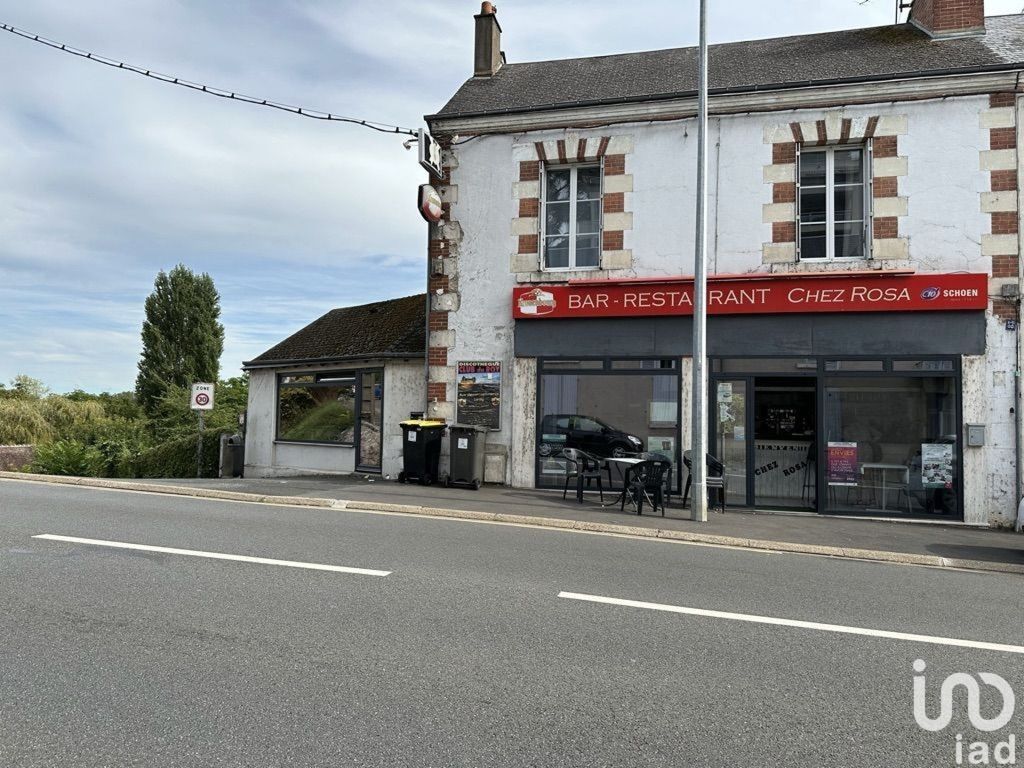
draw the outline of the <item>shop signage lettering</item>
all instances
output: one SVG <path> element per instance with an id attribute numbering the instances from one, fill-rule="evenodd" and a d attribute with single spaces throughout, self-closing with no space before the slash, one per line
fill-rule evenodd
<path id="1" fill-rule="evenodd" d="M 713 314 L 767 314 L 776 313 L 983 310 L 987 307 L 987 276 L 983 274 L 893 274 L 867 275 L 863 273 L 816 275 L 778 275 L 743 278 L 712 278 L 708 291 L 708 313 Z M 522 286 L 514 288 L 513 313 L 516 319 L 688 315 L 693 313 L 693 290 L 692 279 L 661 282 L 585 282 L 551 286 Z"/>
<path id="2" fill-rule="evenodd" d="M 778 460 L 772 460 L 754 469 L 754 474 L 759 477 L 781 469 L 783 477 L 789 477 L 808 467 L 808 462 L 803 460 L 787 467 L 781 466 Z M 805 446 L 796 448 L 790 447 L 783 447 L 782 450 L 798 450 L 804 453 L 808 452 Z M 760 451 L 761 447 L 759 444 L 758 448 Z"/>

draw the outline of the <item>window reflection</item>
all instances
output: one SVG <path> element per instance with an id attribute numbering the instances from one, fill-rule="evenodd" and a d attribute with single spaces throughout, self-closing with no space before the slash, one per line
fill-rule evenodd
<path id="1" fill-rule="evenodd" d="M 829 511 L 953 515 L 957 513 L 960 481 L 958 470 L 960 449 L 957 423 L 957 397 L 954 377 L 890 377 L 828 378 L 825 391 L 826 471 Z"/>
<path id="2" fill-rule="evenodd" d="M 677 374 L 670 367 L 667 374 L 630 374 L 542 373 L 539 378 L 539 408 L 537 434 L 538 486 L 562 488 L 567 464 L 561 455 L 562 448 L 577 448 L 601 459 L 630 456 L 643 452 L 658 453 L 676 464 L 678 460 L 678 416 L 679 388 Z M 612 463 L 612 484 L 621 482 L 621 467 Z M 678 484 L 678 470 L 673 470 L 673 484 Z M 559 365 L 558 361 L 548 361 L 547 366 Z M 631 364 L 635 367 L 642 361 L 636 361 Z"/>

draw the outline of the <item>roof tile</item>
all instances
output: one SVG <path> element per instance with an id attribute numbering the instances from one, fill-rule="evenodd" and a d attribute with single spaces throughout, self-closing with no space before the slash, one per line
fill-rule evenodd
<path id="1" fill-rule="evenodd" d="M 404 356 L 423 359 L 425 352 L 425 293 L 412 296 L 358 306 L 334 309 L 244 365 L 248 367 L 266 365 L 270 363 L 333 361 L 358 357 L 363 358 Z"/>
<path id="2" fill-rule="evenodd" d="M 711 92 L 744 91 L 848 80 L 870 79 L 953 70 L 972 71 L 1024 63 L 1024 14 L 986 18 L 986 34 L 934 41 L 915 26 L 906 24 L 714 45 L 709 48 L 709 85 Z M 505 65 L 493 77 L 469 79 L 434 118 L 501 113 L 618 102 L 652 100 L 696 93 L 697 83 L 697 51 L 696 47 L 636 53 Z"/>

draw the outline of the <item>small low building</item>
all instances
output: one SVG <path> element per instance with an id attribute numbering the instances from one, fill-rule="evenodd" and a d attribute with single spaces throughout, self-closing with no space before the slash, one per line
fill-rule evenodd
<path id="1" fill-rule="evenodd" d="M 249 477 L 358 472 L 396 476 L 402 461 L 402 435 L 399 423 L 413 411 L 423 411 L 425 395 L 425 298 L 424 294 L 331 311 L 242 366 L 250 375 L 244 470 Z"/>

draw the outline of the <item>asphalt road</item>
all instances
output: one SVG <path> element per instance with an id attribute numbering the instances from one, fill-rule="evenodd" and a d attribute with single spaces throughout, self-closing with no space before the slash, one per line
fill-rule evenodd
<path id="1" fill-rule="evenodd" d="M 913 662 L 926 659 L 930 715 L 938 713 L 938 687 L 951 672 L 995 672 L 1024 694 L 1024 654 L 752 621 L 756 616 L 998 644 L 1023 645 L 1024 580 L 1011 575 L 981 574 L 392 515 L 291 508 L 0 481 L 0 766 L 935 766 L 954 765 L 954 740 L 998 742 L 1024 731 L 1024 705 L 1005 728 L 991 734 L 975 731 L 960 695 L 950 727 L 936 734 L 917 727 L 912 706 Z M 44 534 L 391 572 L 378 576 L 32 538 Z M 558 597 L 562 591 L 745 615 L 737 617 L 684 614 Z M 998 712 L 999 694 L 982 685 L 983 714 Z"/>

